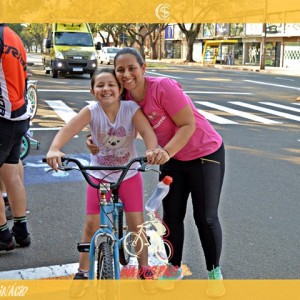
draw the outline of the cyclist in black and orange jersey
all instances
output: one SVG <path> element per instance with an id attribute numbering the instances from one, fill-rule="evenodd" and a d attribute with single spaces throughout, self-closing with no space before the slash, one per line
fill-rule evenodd
<path id="1" fill-rule="evenodd" d="M 0 251 L 3 250 L 9 251 L 14 249 L 17 243 L 21 247 L 26 247 L 30 245 L 31 239 L 27 229 L 26 210 L 26 194 L 24 185 L 20 175 L 18 163 L 19 163 L 21 141 L 22 137 L 29 128 L 30 113 L 27 106 L 26 91 L 26 82 L 27 78 L 26 65 L 26 53 L 22 42 L 18 35 L 5 24 L 1 23 L 0 26 L 0 176 L 3 181 L 8 194 L 11 200 L 11 207 L 14 219 L 14 223 L 12 228 L 12 232 L 10 232 L 5 215 L 5 209 L 4 202 L 0 194 Z"/>

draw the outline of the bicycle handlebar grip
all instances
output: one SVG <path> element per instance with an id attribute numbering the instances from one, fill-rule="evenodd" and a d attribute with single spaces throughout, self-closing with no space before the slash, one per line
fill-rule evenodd
<path id="1" fill-rule="evenodd" d="M 62 162 L 66 161 L 68 159 L 65 157 L 63 157 L 61 158 Z M 42 162 L 46 163 L 47 161 L 45 157 L 44 159 L 43 157 Z"/>

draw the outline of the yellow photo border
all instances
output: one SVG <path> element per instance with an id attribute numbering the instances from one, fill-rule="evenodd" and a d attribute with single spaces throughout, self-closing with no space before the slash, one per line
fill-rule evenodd
<path id="1" fill-rule="evenodd" d="M 213 23 L 217 22 L 238 23 L 295 23 L 300 22 L 300 0 L 294 0 L 211 0 L 129 0 L 115 0 L 107 2 L 106 0 L 88 0 L 84 1 L 72 0 L 1 0 L 0 5 L 0 22 L 13 23 L 47 23 L 64 22 L 68 23 L 77 22 L 106 23 Z"/>
<path id="2" fill-rule="evenodd" d="M 77 289 L 81 285 L 84 293 L 78 298 L 90 300 L 94 299 L 109 300 L 138 300 L 151 298 L 151 300 L 178 300 L 212 299 L 219 295 L 218 299 L 243 300 L 276 300 L 299 299 L 300 295 L 300 284 L 299 280 L 226 280 L 220 281 L 216 280 L 212 281 L 204 280 L 161 281 L 153 280 L 104 280 L 100 281 L 86 280 L 76 280 Z M 21 299 L 45 300 L 49 299 L 61 300 L 74 299 L 75 295 L 70 293 L 73 280 L 2 280 L 0 283 L 0 299 L 8 299 L 21 297 Z"/>

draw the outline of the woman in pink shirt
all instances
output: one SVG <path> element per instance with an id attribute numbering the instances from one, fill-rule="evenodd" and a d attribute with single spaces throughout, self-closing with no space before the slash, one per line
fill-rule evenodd
<path id="1" fill-rule="evenodd" d="M 163 220 L 169 228 L 170 233 L 167 238 L 173 246 L 173 254 L 169 262 L 169 267 L 175 270 L 167 273 L 175 276 L 163 276 L 162 279 L 179 279 L 183 277 L 181 266 L 184 238 L 184 221 L 188 198 L 191 193 L 195 221 L 205 256 L 209 279 L 222 279 L 221 271 L 219 262 L 222 244 L 222 233 L 218 215 L 218 209 L 225 167 L 225 156 L 222 138 L 205 118 L 198 112 L 190 98 L 184 93 L 179 83 L 169 78 L 144 76 L 146 65 L 138 51 L 132 48 L 123 48 L 117 54 L 114 61 L 115 71 L 118 80 L 124 88 L 125 94 L 123 99 L 133 100 L 139 105 L 151 124 L 157 137 L 160 148 L 152 150 L 152 164 L 160 164 L 161 178 L 167 175 L 173 177 L 173 182 L 170 186 L 170 191 L 163 201 Z"/>

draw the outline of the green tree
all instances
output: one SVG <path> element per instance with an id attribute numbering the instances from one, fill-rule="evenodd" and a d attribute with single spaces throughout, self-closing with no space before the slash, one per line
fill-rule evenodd
<path id="1" fill-rule="evenodd" d="M 44 38 L 47 36 L 48 24 L 32 23 L 27 25 L 25 31 L 30 34 L 34 37 L 33 42 L 33 43 L 35 46 L 35 50 L 37 53 L 38 47 L 41 49 L 41 52 L 44 52 L 43 45 Z"/>
<path id="2" fill-rule="evenodd" d="M 21 36 L 21 34 L 24 28 L 24 26 L 18 23 L 8 23 L 7 25 L 15 32 L 20 36 Z"/>
<path id="3" fill-rule="evenodd" d="M 131 24 L 126 24 L 125 27 L 126 28 L 128 33 L 131 38 L 132 42 L 138 44 L 140 52 L 143 58 L 145 59 L 145 43 L 147 36 L 149 36 L 154 33 L 154 32 L 158 27 L 159 24 L 155 24 L 149 23 L 148 24 L 144 23 L 137 24 L 129 23 Z M 158 38 L 156 41 L 157 42 Z"/>

